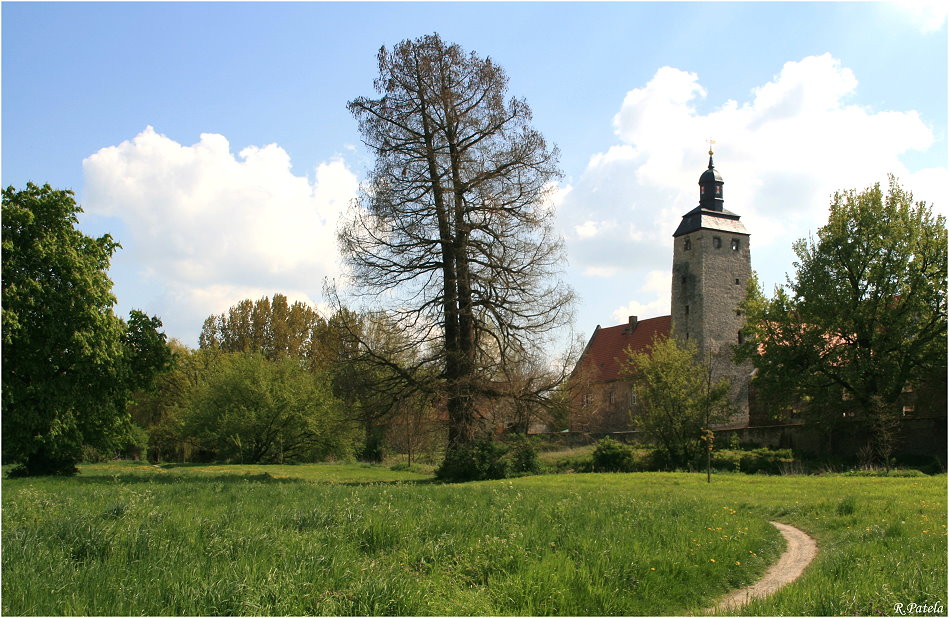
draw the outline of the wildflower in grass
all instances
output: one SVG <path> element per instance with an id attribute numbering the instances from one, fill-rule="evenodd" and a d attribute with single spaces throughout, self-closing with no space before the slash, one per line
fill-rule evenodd
<path id="1" fill-rule="evenodd" d="M 741 566 L 741 562 L 739 561 L 737 561 L 735 562 L 736 566 Z"/>
<path id="2" fill-rule="evenodd" d="M 713 557 L 712 559 L 711 557 L 710 562 L 715 563 L 716 563 L 716 561 Z"/>

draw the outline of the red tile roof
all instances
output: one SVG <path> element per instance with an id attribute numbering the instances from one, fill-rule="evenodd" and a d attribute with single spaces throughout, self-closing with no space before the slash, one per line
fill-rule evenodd
<path id="1" fill-rule="evenodd" d="M 577 366 L 595 370 L 594 381 L 609 381 L 624 377 L 620 368 L 626 359 L 625 349 L 630 348 L 634 351 L 642 351 L 650 345 L 656 335 L 669 336 L 671 331 L 671 316 L 667 315 L 638 321 L 633 329 L 627 324 L 604 328 L 597 326 Z"/>

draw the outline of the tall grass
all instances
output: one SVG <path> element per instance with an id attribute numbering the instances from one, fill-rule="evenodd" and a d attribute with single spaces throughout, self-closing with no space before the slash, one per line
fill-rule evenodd
<path id="1" fill-rule="evenodd" d="M 749 612 L 813 614 L 862 613 L 905 594 L 908 601 L 945 594 L 945 479 L 786 478 L 721 475 L 709 487 L 700 474 L 565 475 L 458 485 L 438 485 L 383 469 L 352 466 L 187 467 L 168 469 L 106 465 L 86 468 L 78 479 L 3 480 L 2 611 L 8 615 L 661 615 L 701 611 L 718 595 L 757 579 L 783 549 L 783 539 L 766 521 L 776 517 L 816 534 L 822 554 L 798 585 L 749 608 Z M 894 597 L 878 591 L 884 581 Z"/>

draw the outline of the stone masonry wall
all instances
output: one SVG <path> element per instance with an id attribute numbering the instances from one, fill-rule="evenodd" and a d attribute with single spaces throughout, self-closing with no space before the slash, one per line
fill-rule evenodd
<path id="1" fill-rule="evenodd" d="M 750 364 L 737 365 L 732 361 L 733 347 L 739 343 L 739 334 L 744 318 L 737 313 L 738 305 L 744 298 L 747 282 L 751 274 L 749 236 L 720 230 L 701 229 L 675 239 L 673 256 L 672 295 L 672 331 L 678 339 L 695 341 L 702 358 L 711 358 L 714 378 L 725 377 L 733 383 L 732 397 L 738 411 L 725 426 L 746 426 L 748 422 L 748 386 L 751 369 Z"/>

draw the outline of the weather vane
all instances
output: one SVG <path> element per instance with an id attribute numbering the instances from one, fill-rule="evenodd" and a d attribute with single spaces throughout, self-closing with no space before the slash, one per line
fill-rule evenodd
<path id="1" fill-rule="evenodd" d="M 712 146 L 716 143 L 713 139 L 709 138 L 707 141 L 709 145 L 709 153 L 708 153 L 710 156 L 713 155 L 713 150 Z"/>

